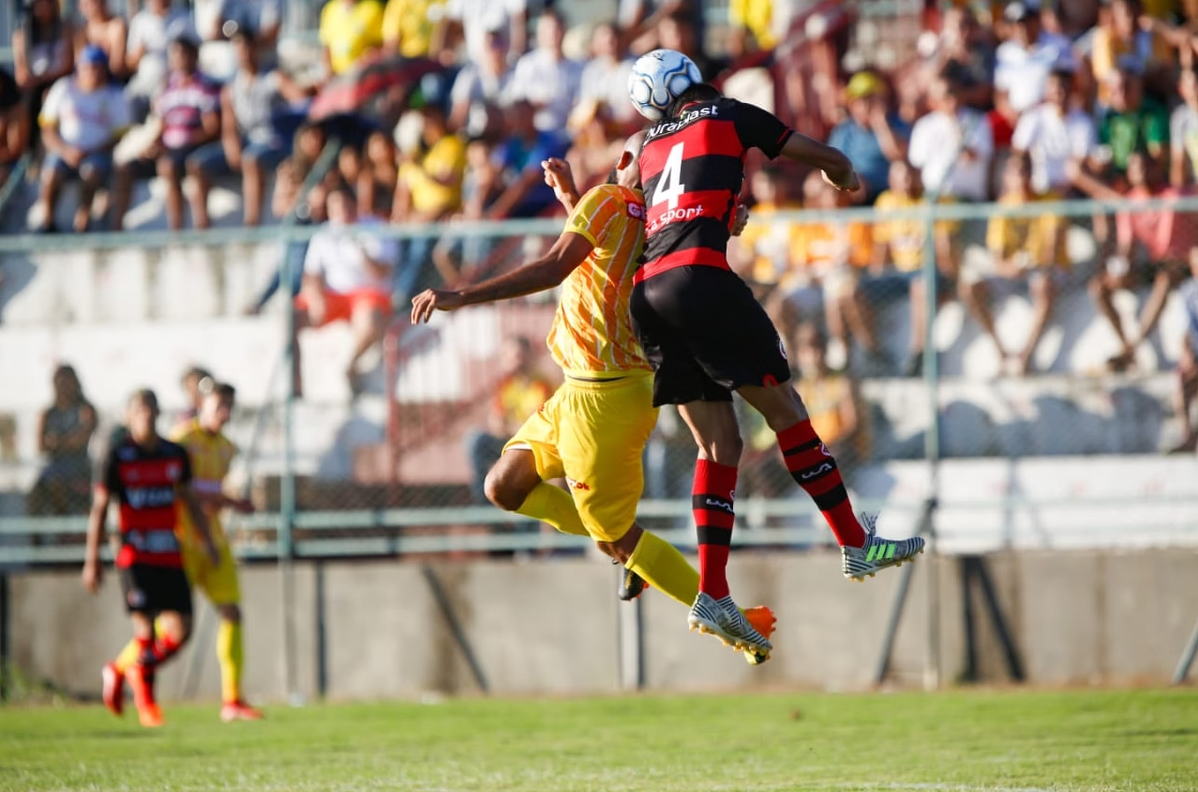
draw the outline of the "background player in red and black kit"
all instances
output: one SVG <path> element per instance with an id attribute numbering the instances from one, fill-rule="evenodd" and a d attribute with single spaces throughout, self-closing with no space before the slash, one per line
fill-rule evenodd
<path id="1" fill-rule="evenodd" d="M 790 372 L 779 335 L 746 284 L 728 266 L 726 249 L 744 176 L 744 156 L 753 147 L 772 159 L 782 156 L 820 169 L 828 182 L 841 190 L 856 191 L 860 183 L 844 153 L 795 132 L 766 110 L 725 97 L 708 84 L 695 84 L 676 98 L 664 119 L 647 129 L 638 159 L 647 207 L 647 242 L 630 305 L 639 339 L 655 371 L 654 404 L 677 404 L 700 447 L 693 488 L 693 510 L 697 528 L 701 585 L 689 619 L 692 627 L 737 640 L 750 629 L 731 599 L 725 573 L 734 519 L 733 499 L 742 444 L 730 396 L 734 390 L 761 413 L 776 434 L 790 475 L 815 501 L 842 547 L 844 575 L 859 580 L 922 551 L 923 539 L 889 541 L 874 535 L 872 518 L 856 519 L 835 461 L 812 428 L 801 398 L 788 383 Z"/>
<path id="2" fill-rule="evenodd" d="M 214 565 L 221 559 L 209 533 L 207 520 L 191 487 L 191 469 L 186 449 L 159 436 L 155 428 L 159 412 L 156 396 L 151 390 L 140 390 L 131 397 L 127 413 L 128 434 L 113 444 L 103 463 L 95 489 L 88 530 L 83 582 L 88 592 L 96 593 L 102 580 L 98 551 L 104 538 L 108 505 L 113 498 L 118 502 L 120 541 L 115 560 L 126 605 L 132 621 L 134 640 L 129 649 L 103 669 L 104 702 L 116 714 L 121 714 L 123 703 L 123 682 L 128 675 L 142 726 L 161 726 L 163 720 L 154 698 L 154 676 L 156 668 L 176 654 L 191 633 L 192 600 L 175 531 L 180 501 L 187 510 Z"/>

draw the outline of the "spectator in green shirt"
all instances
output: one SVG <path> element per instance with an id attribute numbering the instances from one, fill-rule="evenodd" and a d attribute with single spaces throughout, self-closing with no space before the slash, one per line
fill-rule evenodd
<path id="1" fill-rule="evenodd" d="M 1124 66 L 1109 76 L 1110 105 L 1101 122 L 1099 132 L 1099 143 L 1109 149 L 1111 168 L 1120 175 L 1126 172 L 1129 158 L 1133 153 L 1142 152 L 1159 162 L 1164 155 L 1169 141 L 1169 118 L 1166 108 L 1153 99 L 1144 95 L 1141 76 L 1132 68 Z"/>

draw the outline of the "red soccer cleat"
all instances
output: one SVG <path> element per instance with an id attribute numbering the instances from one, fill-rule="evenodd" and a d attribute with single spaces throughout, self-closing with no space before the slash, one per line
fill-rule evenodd
<path id="1" fill-rule="evenodd" d="M 222 705 L 220 716 L 221 720 L 226 723 L 239 720 L 250 721 L 262 720 L 264 716 L 262 712 L 252 707 L 243 701 L 239 700 L 238 701 L 228 702 Z"/>
<path id="2" fill-rule="evenodd" d="M 157 728 L 164 725 L 164 719 L 158 706 L 154 702 L 138 708 L 138 712 L 140 725 L 146 728 Z"/>
<path id="3" fill-rule="evenodd" d="M 139 714 L 139 721 L 143 727 L 153 728 L 162 726 L 164 721 L 154 697 L 154 675 L 152 671 L 139 664 L 131 667 L 126 675 L 128 681 L 133 692 L 134 702 Z"/>
<path id="4" fill-rule="evenodd" d="M 125 676 L 113 662 L 109 662 L 102 668 L 102 698 L 105 706 L 115 715 L 120 717 L 123 713 L 124 688 Z"/>
<path id="5" fill-rule="evenodd" d="M 776 623 L 776 618 L 771 609 L 766 606 L 754 606 L 743 611 L 746 621 L 763 636 L 768 639 L 772 636 Z M 769 659 L 769 653 L 745 650 L 746 661 L 752 665 L 760 665 Z"/>

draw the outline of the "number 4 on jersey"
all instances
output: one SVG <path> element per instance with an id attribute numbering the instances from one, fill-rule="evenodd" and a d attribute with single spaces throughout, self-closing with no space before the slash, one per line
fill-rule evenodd
<path id="1" fill-rule="evenodd" d="M 663 202 L 667 202 L 670 209 L 676 208 L 680 197 L 685 191 L 685 185 L 680 182 L 684 143 L 678 143 L 671 148 L 653 194 L 651 205 L 655 206 Z"/>

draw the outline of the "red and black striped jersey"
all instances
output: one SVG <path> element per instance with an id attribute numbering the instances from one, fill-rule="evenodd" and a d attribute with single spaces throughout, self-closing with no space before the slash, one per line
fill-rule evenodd
<path id="1" fill-rule="evenodd" d="M 119 509 L 118 525 L 121 535 L 121 545 L 116 562 L 117 567 L 125 568 L 135 564 L 174 567 L 182 567 L 182 559 L 175 531 L 178 515 L 179 487 L 191 481 L 191 467 L 186 450 L 179 445 L 161 438 L 153 449 L 145 449 L 127 436 L 110 450 L 104 462 L 98 486 L 104 488 L 117 501 Z"/>
<path id="2" fill-rule="evenodd" d="M 744 181 L 744 159 L 748 150 L 755 147 L 774 160 L 794 132 L 775 116 L 761 108 L 729 98 L 690 103 L 677 115 L 649 127 L 638 159 L 647 207 L 646 246 L 644 258 L 634 277 L 637 282 L 678 266 L 705 265 L 728 269 L 726 250 L 735 216 L 735 206 Z"/>

